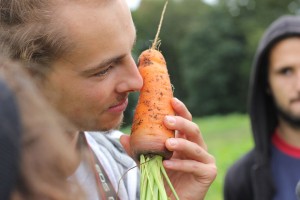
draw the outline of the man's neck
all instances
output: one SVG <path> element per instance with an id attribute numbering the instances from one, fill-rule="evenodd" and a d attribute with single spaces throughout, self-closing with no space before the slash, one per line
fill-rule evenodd
<path id="1" fill-rule="evenodd" d="M 300 148 L 300 129 L 293 127 L 284 121 L 283 120 L 279 120 L 278 135 L 279 133 L 280 138 L 281 138 L 288 144 L 295 147 Z"/>

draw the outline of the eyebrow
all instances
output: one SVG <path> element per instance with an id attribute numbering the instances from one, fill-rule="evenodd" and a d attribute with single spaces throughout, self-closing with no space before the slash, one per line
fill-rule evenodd
<path id="1" fill-rule="evenodd" d="M 81 74 L 84 75 L 89 75 L 94 73 L 97 72 L 103 68 L 104 68 L 112 63 L 120 61 L 120 60 L 126 56 L 126 54 L 123 54 L 112 58 L 106 59 L 99 63 L 95 66 L 94 66 L 82 71 Z"/>
<path id="2" fill-rule="evenodd" d="M 104 60 L 96 65 L 96 66 L 88 68 L 88 69 L 82 71 L 81 74 L 85 76 L 90 75 L 96 72 L 97 72 L 103 68 L 104 68 L 110 64 L 116 62 L 120 61 L 122 59 L 127 55 L 125 54 L 121 54 L 123 55 L 118 55 L 118 56 L 107 59 Z M 132 50 L 136 43 L 136 34 L 131 48 L 131 50 Z"/>

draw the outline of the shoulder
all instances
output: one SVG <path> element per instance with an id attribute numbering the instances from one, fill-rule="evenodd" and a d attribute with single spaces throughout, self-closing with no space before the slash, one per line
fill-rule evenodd
<path id="1" fill-rule="evenodd" d="M 254 155 L 254 151 L 250 151 L 239 159 L 234 163 L 233 164 L 229 169 L 227 174 L 228 176 L 233 175 L 240 175 L 247 171 L 249 171 L 254 163 L 255 158 Z"/>
<path id="2" fill-rule="evenodd" d="M 86 137 L 88 141 L 95 153 L 99 155 L 98 159 L 99 159 L 108 173 L 112 180 L 113 184 L 115 184 L 115 188 L 118 188 L 119 195 L 122 196 L 122 199 L 134 200 L 138 198 L 139 192 L 139 179 L 140 173 L 136 163 L 126 152 L 123 148 L 119 141 L 119 137 L 122 132 L 115 132 L 112 134 L 109 132 L 85 132 Z"/>
<path id="3" fill-rule="evenodd" d="M 114 160 L 120 164 L 124 165 L 125 168 L 130 167 L 134 164 L 134 161 L 128 156 L 123 147 L 119 141 L 119 137 L 122 132 L 118 131 L 120 133 L 114 133 L 112 136 L 111 132 L 85 132 L 88 142 L 93 145 L 94 149 L 96 148 L 103 152 L 105 152 L 105 155 L 108 156 L 112 157 Z"/>
<path id="4" fill-rule="evenodd" d="M 250 151 L 238 160 L 229 168 L 225 177 L 224 186 L 224 194 L 225 200 L 237 200 L 252 199 L 250 198 L 245 198 L 251 196 L 252 187 L 251 184 L 251 170 L 254 163 L 254 152 Z"/>

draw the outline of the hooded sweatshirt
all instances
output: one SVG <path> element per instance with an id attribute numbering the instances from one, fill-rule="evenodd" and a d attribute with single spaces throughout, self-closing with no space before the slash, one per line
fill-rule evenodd
<path id="1" fill-rule="evenodd" d="M 285 38 L 295 36 L 300 36 L 300 16 L 282 16 L 271 24 L 265 32 L 260 42 L 255 55 L 250 78 L 249 91 L 249 112 L 253 136 L 255 145 L 253 149 L 235 163 L 228 171 L 225 178 L 224 189 L 224 200 L 272 200 L 276 191 L 275 190 L 272 175 L 270 162 L 271 150 L 271 138 L 278 124 L 276 110 L 272 99 L 267 93 L 267 70 L 269 53 L 273 46 Z"/>

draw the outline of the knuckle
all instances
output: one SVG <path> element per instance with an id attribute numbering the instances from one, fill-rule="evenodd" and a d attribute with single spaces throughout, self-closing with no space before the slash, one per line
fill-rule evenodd
<path id="1" fill-rule="evenodd" d="M 217 177 L 218 171 L 217 166 L 216 165 L 212 165 L 210 170 L 210 174 L 211 178 L 215 179 Z"/>
<path id="2" fill-rule="evenodd" d="M 214 156 L 210 154 L 209 153 L 210 161 L 210 162 L 215 164 L 216 162 L 216 160 Z"/>
<path id="3" fill-rule="evenodd" d="M 203 144 L 203 148 L 207 151 L 208 151 L 208 146 L 205 144 Z"/>
<path id="4" fill-rule="evenodd" d="M 187 119 L 190 120 L 192 120 L 192 114 L 188 111 L 187 115 Z"/>
<path id="5" fill-rule="evenodd" d="M 192 167 L 193 171 L 197 172 L 197 171 L 201 170 L 201 169 L 200 165 L 196 162 L 197 163 L 193 163 L 191 167 Z"/>
<path id="6" fill-rule="evenodd" d="M 203 175 L 205 177 L 207 177 L 207 179 L 212 181 L 217 177 L 218 171 L 217 166 L 215 165 L 209 165 L 208 169 L 207 169 Z"/>
<path id="7" fill-rule="evenodd" d="M 192 132 L 198 135 L 202 134 L 201 133 L 199 128 L 197 124 L 193 123 L 192 130 Z"/>
<path id="8" fill-rule="evenodd" d="M 199 148 L 196 148 L 195 150 L 195 154 L 198 156 L 202 156 L 200 155 L 204 152 Z"/>

